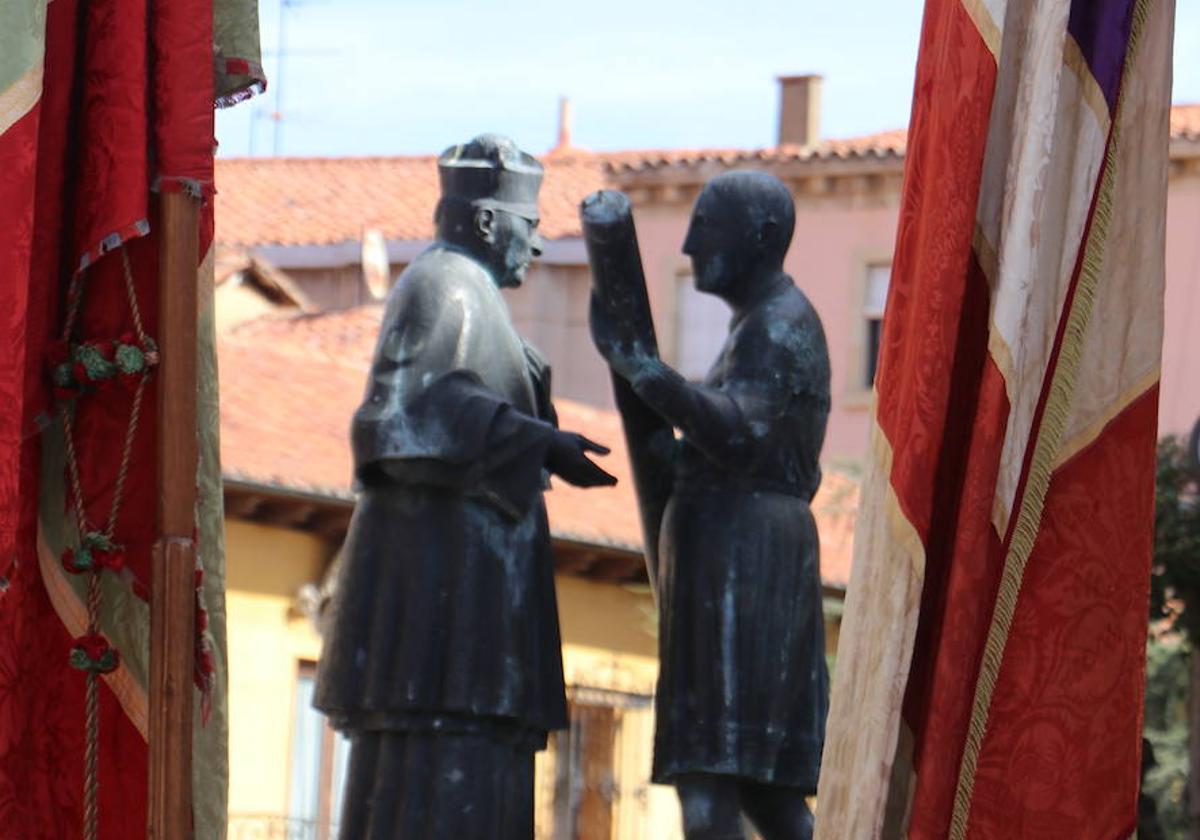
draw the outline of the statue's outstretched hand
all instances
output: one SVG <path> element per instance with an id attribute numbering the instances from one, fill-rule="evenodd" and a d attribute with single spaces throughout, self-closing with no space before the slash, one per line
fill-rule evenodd
<path id="1" fill-rule="evenodd" d="M 618 481 L 586 456 L 589 452 L 601 455 L 609 455 L 610 449 L 594 442 L 577 433 L 562 431 L 556 431 L 546 456 L 545 466 L 551 472 L 571 484 L 580 487 L 614 486 Z"/>

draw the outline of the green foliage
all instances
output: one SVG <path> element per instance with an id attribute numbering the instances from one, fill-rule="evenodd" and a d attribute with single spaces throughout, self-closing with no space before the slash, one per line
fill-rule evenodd
<path id="1" fill-rule="evenodd" d="M 1183 442 L 1170 436 L 1159 443 L 1156 482 L 1155 538 L 1149 615 L 1151 635 L 1148 645 L 1144 733 L 1153 755 L 1153 763 L 1146 767 L 1142 791 L 1156 803 L 1158 822 L 1165 837 L 1188 837 L 1186 793 L 1189 765 L 1189 695 L 1191 687 L 1191 656 L 1200 646 L 1200 487 Z"/>
<path id="2" fill-rule="evenodd" d="M 1200 488 L 1190 466 L 1185 447 L 1177 438 L 1169 437 L 1159 443 L 1156 488 L 1156 512 L 1153 572 L 1151 579 L 1150 618 L 1152 622 L 1173 617 L 1173 628 L 1183 633 L 1194 648 L 1200 645 L 1200 524 Z"/>
<path id="3" fill-rule="evenodd" d="M 1142 790 L 1155 802 L 1158 822 L 1164 837 L 1180 838 L 1187 836 L 1186 792 L 1189 760 L 1188 739 L 1188 701 L 1191 647 L 1179 637 L 1175 636 L 1160 640 L 1152 639 L 1147 647 L 1147 680 L 1145 704 L 1144 736 L 1150 745 L 1154 760 L 1145 773 Z"/>

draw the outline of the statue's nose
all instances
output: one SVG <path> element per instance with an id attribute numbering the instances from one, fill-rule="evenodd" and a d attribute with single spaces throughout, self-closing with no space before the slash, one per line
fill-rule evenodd
<path id="1" fill-rule="evenodd" d="M 689 229 L 682 247 L 682 252 L 688 256 L 693 256 L 696 252 L 696 236 L 693 229 Z"/>
<path id="2" fill-rule="evenodd" d="M 544 246 L 544 241 L 540 235 L 535 233 L 531 240 L 531 252 L 534 257 L 539 257 L 543 254 Z"/>

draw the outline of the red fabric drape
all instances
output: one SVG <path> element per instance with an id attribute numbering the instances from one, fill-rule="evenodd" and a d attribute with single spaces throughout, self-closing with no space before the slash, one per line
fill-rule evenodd
<path id="1" fill-rule="evenodd" d="M 108 340 L 132 329 L 119 248 L 128 249 L 147 333 L 156 335 L 157 279 L 154 184 L 211 195 L 213 138 L 212 0 L 162 0 L 152 3 L 54 1 L 47 6 L 45 68 L 40 101 L 0 138 L 0 333 L 5 359 L 0 365 L 0 614 L 0 837 L 15 840 L 54 840 L 81 836 L 84 753 L 84 674 L 67 665 L 73 638 L 51 604 L 38 566 L 37 531 L 42 435 L 54 412 L 46 374 L 46 349 L 60 334 L 66 285 L 75 272 L 86 272 L 85 296 L 77 338 Z M 130 840 L 146 833 L 147 743 L 106 684 L 101 683 L 100 836 L 104 840 Z M 107 518 L 132 396 L 118 388 L 77 400 L 75 436 L 86 508 L 93 523 Z M 155 394 L 150 382 L 115 537 L 124 546 L 131 575 L 125 582 L 143 599 L 149 589 L 150 550 L 156 535 Z M 211 242 L 211 205 L 202 226 L 202 256 Z"/>

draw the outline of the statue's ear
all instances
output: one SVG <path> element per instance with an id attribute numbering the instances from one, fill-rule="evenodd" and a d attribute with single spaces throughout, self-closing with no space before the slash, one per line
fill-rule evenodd
<path id="1" fill-rule="evenodd" d="M 762 250 L 771 251 L 777 247 L 780 240 L 781 230 L 780 225 L 773 219 L 767 219 L 758 227 L 757 240 L 758 244 Z"/>
<path id="2" fill-rule="evenodd" d="M 495 218 L 493 210 L 486 208 L 480 208 L 475 211 L 474 219 L 475 229 L 478 236 L 484 241 L 489 243 L 493 241 L 495 236 L 494 229 Z"/>

